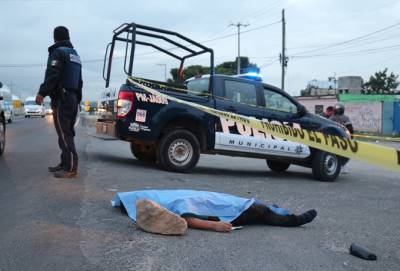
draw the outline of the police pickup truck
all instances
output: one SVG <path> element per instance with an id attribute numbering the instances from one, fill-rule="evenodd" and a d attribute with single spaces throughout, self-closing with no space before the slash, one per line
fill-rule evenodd
<path id="1" fill-rule="evenodd" d="M 131 23 L 122 25 L 115 30 L 113 39 L 107 48 L 105 59 L 105 71 L 106 89 L 102 94 L 99 106 L 100 114 L 96 126 L 97 133 L 105 134 L 130 142 L 131 150 L 136 159 L 159 163 L 166 170 L 181 172 L 189 170 L 196 166 L 201 153 L 248 157 L 265 159 L 269 168 L 274 171 L 283 172 L 292 164 L 311 168 L 315 178 L 322 181 L 334 181 L 340 173 L 341 165 L 347 162 L 347 159 L 297 143 L 283 140 L 239 123 L 226 119 L 213 116 L 192 107 L 172 101 L 150 94 L 139 87 L 135 86 L 128 81 L 117 90 L 108 89 L 115 41 L 123 41 L 130 45 L 126 50 L 124 70 L 131 76 L 135 44 L 148 45 L 181 60 L 180 75 L 182 72 L 183 62 L 186 58 L 203 53 L 211 53 L 211 74 L 190 79 L 186 81 L 183 87 L 156 81 L 141 79 L 137 81 L 163 93 L 177 98 L 220 110 L 257 118 L 271 123 L 318 131 L 343 137 L 348 137 L 345 128 L 333 122 L 310 113 L 304 107 L 286 93 L 275 87 L 247 77 L 218 75 L 213 73 L 213 51 L 177 33 Z M 166 40 L 181 48 L 188 51 L 189 55 L 181 57 L 150 43 L 137 40 L 139 35 Z M 170 39 L 168 35 L 180 38 L 194 46 L 189 48 Z M 192 49 L 197 46 L 199 51 Z"/>

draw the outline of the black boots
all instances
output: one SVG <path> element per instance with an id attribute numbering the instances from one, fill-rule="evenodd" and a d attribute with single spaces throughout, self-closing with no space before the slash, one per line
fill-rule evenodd
<path id="1" fill-rule="evenodd" d="M 309 223 L 314 220 L 314 219 L 317 215 L 317 211 L 313 209 L 310 210 L 300 215 L 296 216 L 295 217 L 295 224 L 294 222 L 293 226 L 300 226 Z"/>
<path id="2" fill-rule="evenodd" d="M 54 167 L 48 167 L 49 172 L 55 173 L 55 172 L 63 170 L 65 168 L 60 164 Z"/>

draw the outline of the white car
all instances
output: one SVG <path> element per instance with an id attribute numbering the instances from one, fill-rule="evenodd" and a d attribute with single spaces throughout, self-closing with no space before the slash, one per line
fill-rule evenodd
<path id="1" fill-rule="evenodd" d="M 3 98 L 2 103 L 3 103 L 2 108 L 3 106 L 2 110 L 4 111 L 4 115 L 5 119 L 8 123 L 11 123 L 13 119 L 14 115 L 13 108 L 12 100 L 12 96 L 9 90 L 5 88 L 2 88 L 0 91 L 0 96 L 4 97 Z"/>
<path id="2" fill-rule="evenodd" d="M 49 101 L 45 101 L 44 103 L 45 113 L 46 115 L 50 115 L 53 114 L 53 111 L 51 107 L 51 102 Z"/>
<path id="3" fill-rule="evenodd" d="M 4 99 L 3 96 L 0 96 L 0 157 L 3 153 L 5 148 L 5 139 L 6 123 L 4 111 L 3 102 Z"/>
<path id="4" fill-rule="evenodd" d="M 43 118 L 45 117 L 45 109 L 43 105 L 38 105 L 36 104 L 35 97 L 28 97 L 25 101 L 24 106 L 25 114 L 25 118 L 29 118 L 32 116 L 39 116 Z"/>

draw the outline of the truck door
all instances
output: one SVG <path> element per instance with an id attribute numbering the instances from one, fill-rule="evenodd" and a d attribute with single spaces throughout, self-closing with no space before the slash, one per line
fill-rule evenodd
<path id="1" fill-rule="evenodd" d="M 283 125 L 283 124 L 291 126 L 294 128 L 301 128 L 310 129 L 315 128 L 310 121 L 298 116 L 297 111 L 297 105 L 284 95 L 281 93 L 271 88 L 265 87 L 263 89 L 263 97 L 265 101 L 264 120 L 274 124 Z M 298 158 L 304 158 L 310 155 L 309 147 L 306 145 L 288 141 L 270 135 L 266 135 L 267 141 L 271 143 L 271 148 L 269 149 L 270 155 Z"/>
<path id="2" fill-rule="evenodd" d="M 222 80 L 218 88 L 222 89 L 221 96 L 216 96 L 215 101 L 216 109 L 223 111 L 227 111 L 259 119 L 263 119 L 264 109 L 261 105 L 262 99 L 261 93 L 258 84 L 251 82 L 246 82 L 243 80 L 233 78 Z M 216 122 L 215 149 L 220 150 L 249 153 L 259 153 L 259 137 L 263 136 L 252 129 L 252 128 L 236 122 L 222 118 L 221 118 Z"/>

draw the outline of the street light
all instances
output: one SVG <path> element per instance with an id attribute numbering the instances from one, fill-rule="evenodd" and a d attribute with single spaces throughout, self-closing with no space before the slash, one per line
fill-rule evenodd
<path id="1" fill-rule="evenodd" d="M 167 82 L 167 65 L 165 64 L 156 64 L 159 66 L 164 66 L 164 81 Z"/>

